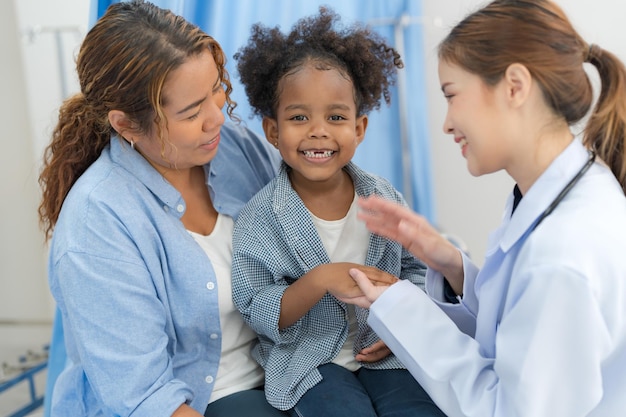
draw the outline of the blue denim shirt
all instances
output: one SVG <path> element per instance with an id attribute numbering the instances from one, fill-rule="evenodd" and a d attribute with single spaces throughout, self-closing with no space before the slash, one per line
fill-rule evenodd
<path id="1" fill-rule="evenodd" d="M 185 202 L 177 191 L 138 153 L 114 136 L 97 161 L 80 177 L 67 196 L 52 239 L 49 266 L 50 287 L 62 314 L 68 363 L 55 385 L 52 407 L 52 416 L 168 416 L 185 401 L 202 414 L 205 410 L 214 384 L 220 358 L 221 340 L 216 277 L 208 257 L 189 234 L 180 220 L 185 211 Z M 266 141 L 239 127 L 227 125 L 222 128 L 220 145 L 216 156 L 206 168 L 209 190 L 216 209 L 221 213 L 236 218 L 242 206 L 264 185 L 274 177 L 279 158 Z"/>

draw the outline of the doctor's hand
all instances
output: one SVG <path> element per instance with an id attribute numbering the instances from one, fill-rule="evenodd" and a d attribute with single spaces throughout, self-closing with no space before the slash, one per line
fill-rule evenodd
<path id="1" fill-rule="evenodd" d="M 335 296 L 340 300 L 346 303 L 356 305 L 363 308 L 369 308 L 371 305 L 391 284 L 382 282 L 372 281 L 366 273 L 359 269 L 355 268 L 350 268 L 349 273 L 361 291 L 361 294 L 353 296 Z M 397 277 L 395 282 L 399 281 Z"/>
<path id="2" fill-rule="evenodd" d="M 343 298 L 352 298 L 362 296 L 363 294 L 361 289 L 350 273 L 350 269 L 357 268 L 367 275 L 368 280 L 375 286 L 388 286 L 399 280 L 393 275 L 374 267 L 351 263 L 335 263 L 326 265 L 325 270 L 333 271 L 333 273 L 326 275 L 326 289 L 328 293 L 341 300 Z M 317 268 L 323 267 L 319 265 Z"/>
<path id="3" fill-rule="evenodd" d="M 461 252 L 422 216 L 403 206 L 376 196 L 371 196 L 366 198 L 360 198 L 358 203 L 360 208 L 358 218 L 365 222 L 368 229 L 374 233 L 398 242 L 410 252 L 425 263 L 428 267 L 443 274 L 457 294 L 461 294 L 463 289 L 463 264 Z"/>

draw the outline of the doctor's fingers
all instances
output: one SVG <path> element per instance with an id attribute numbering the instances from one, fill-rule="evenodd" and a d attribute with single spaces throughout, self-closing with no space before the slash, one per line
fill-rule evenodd
<path id="1" fill-rule="evenodd" d="M 402 223 L 414 221 L 414 219 L 408 219 L 392 215 L 386 215 L 380 212 L 367 212 L 363 211 L 358 213 L 358 218 L 364 222 L 368 230 L 373 233 L 389 239 L 403 243 L 402 240 L 406 240 L 406 236 L 403 236 L 399 227 Z"/>
<path id="2" fill-rule="evenodd" d="M 374 285 L 363 271 L 355 268 L 351 268 L 349 272 L 351 276 L 355 281 L 363 293 L 366 299 L 370 302 L 374 302 L 388 287 L 387 285 Z"/>
<path id="3" fill-rule="evenodd" d="M 399 217 L 403 217 L 407 213 L 412 211 L 406 207 L 394 202 L 385 199 L 379 196 L 373 195 L 372 196 L 359 198 L 358 203 L 359 207 L 364 211 L 367 211 L 375 213 L 379 213 L 387 216 L 392 215 Z"/>
<path id="4" fill-rule="evenodd" d="M 373 196 L 359 200 L 360 210 L 358 214 L 358 218 L 364 221 L 370 231 L 391 239 L 398 240 L 405 237 L 399 235 L 400 232 L 398 228 L 401 223 L 413 224 L 417 229 L 424 223 L 428 223 L 426 219 L 408 208 L 393 202 L 388 201 L 376 196 Z"/>
<path id="5" fill-rule="evenodd" d="M 426 222 L 418 224 L 402 222 L 399 226 L 400 231 L 398 240 L 408 251 L 421 260 L 429 267 L 436 270 L 440 270 L 451 262 L 451 259 L 456 259 L 458 250 L 452 243 L 435 228 Z"/>
<path id="6" fill-rule="evenodd" d="M 364 273 L 373 285 L 390 285 L 398 281 L 399 278 L 391 274 L 376 267 L 372 266 L 359 265 L 357 268 Z"/>

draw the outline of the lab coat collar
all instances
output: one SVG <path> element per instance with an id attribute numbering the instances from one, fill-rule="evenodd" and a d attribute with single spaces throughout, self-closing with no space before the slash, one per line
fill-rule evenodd
<path id="1" fill-rule="evenodd" d="M 502 236 L 500 240 L 500 247 L 503 252 L 507 252 L 524 235 L 531 230 L 545 209 L 550 205 L 565 186 L 579 171 L 587 161 L 588 153 L 586 149 L 578 139 L 574 139 L 570 145 L 556 158 L 525 194 L 512 217 L 513 195 L 510 196 L 505 209 L 505 216 L 510 217 L 507 224 L 506 218 L 503 224 Z"/>

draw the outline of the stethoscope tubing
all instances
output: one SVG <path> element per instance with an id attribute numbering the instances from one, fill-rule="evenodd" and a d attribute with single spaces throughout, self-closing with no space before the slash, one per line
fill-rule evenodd
<path id="1" fill-rule="evenodd" d="M 561 191 L 548 207 L 547 207 L 539 217 L 532 230 L 534 231 L 545 218 L 551 214 L 558 205 L 578 182 L 582 176 L 586 173 L 593 164 L 595 160 L 596 156 L 595 151 L 589 150 L 589 158 L 585 164 L 578 172 Z"/>

